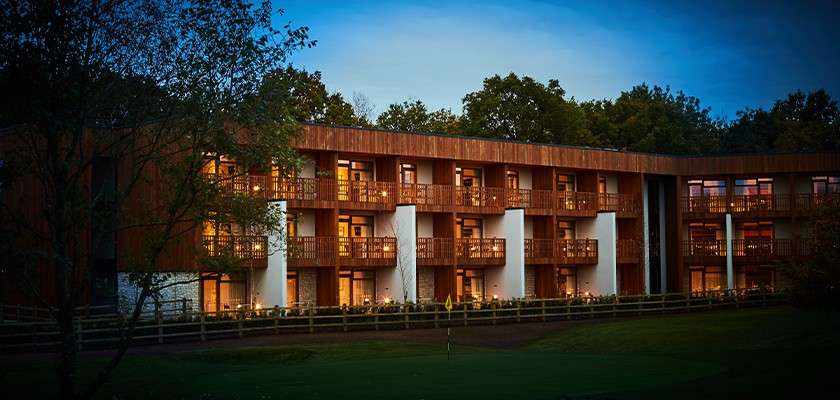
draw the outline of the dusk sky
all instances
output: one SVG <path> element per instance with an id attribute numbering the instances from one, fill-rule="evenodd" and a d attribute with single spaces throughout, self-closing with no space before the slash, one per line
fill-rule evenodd
<path id="1" fill-rule="evenodd" d="M 512 72 L 545 81 L 556 77 L 569 95 L 578 99 L 611 98 L 641 82 L 680 89 L 701 99 L 703 106 L 711 106 L 713 115 L 731 119 L 743 107 L 767 107 L 791 91 L 824 88 L 836 97 L 840 95 L 840 27 L 840 5 L 819 1 L 809 4 L 754 1 L 735 4 L 726 1 L 713 4 L 627 1 L 586 4 L 582 2 L 544 1 L 425 2 L 421 1 L 298 1 L 278 2 L 287 12 L 281 20 L 309 26 L 318 46 L 295 54 L 291 62 L 310 71 L 320 70 L 329 89 L 343 93 L 348 99 L 355 90 L 369 97 L 378 113 L 391 103 L 411 98 L 423 100 L 431 109 L 445 107 L 460 115 L 462 96 L 481 87 L 484 77 Z"/>

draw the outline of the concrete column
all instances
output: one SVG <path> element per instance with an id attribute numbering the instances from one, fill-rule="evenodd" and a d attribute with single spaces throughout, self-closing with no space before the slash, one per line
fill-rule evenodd
<path id="1" fill-rule="evenodd" d="M 266 270 L 254 270 L 254 297 L 255 301 L 265 308 L 276 306 L 287 307 L 287 273 L 286 236 L 285 217 L 287 209 L 287 201 L 275 201 L 270 203 L 281 215 L 282 228 L 268 237 L 268 260 Z"/>
<path id="2" fill-rule="evenodd" d="M 583 293 L 588 292 L 594 295 L 614 295 L 618 293 L 617 284 L 617 264 L 616 245 L 617 235 L 616 216 L 615 212 L 599 212 L 593 222 L 582 221 L 578 225 L 578 237 L 582 239 L 589 238 L 598 240 L 598 262 L 594 267 L 586 266 L 578 267 L 579 289 Z"/>
<path id="3" fill-rule="evenodd" d="M 644 290 L 645 294 L 651 294 L 650 259 L 649 224 L 648 184 L 647 180 L 643 180 L 642 190 L 643 220 L 643 261 L 644 285 Z"/>
<path id="4" fill-rule="evenodd" d="M 399 205 L 393 214 L 381 214 L 377 216 L 378 222 L 378 231 L 384 236 L 391 236 L 396 238 L 396 248 L 397 262 L 394 268 L 382 268 L 377 270 L 377 301 L 383 301 L 387 298 L 392 301 L 403 302 L 417 302 L 417 269 L 416 256 L 417 252 L 416 243 L 417 234 L 416 211 L 416 205 Z"/>
<path id="5" fill-rule="evenodd" d="M 660 293 L 668 293 L 667 278 L 667 253 L 666 214 L 666 206 L 665 187 L 664 183 L 659 182 L 659 188 L 658 192 L 659 198 L 659 241 L 660 269 Z"/>
<path id="6" fill-rule="evenodd" d="M 733 237 L 732 216 L 728 212 L 725 217 L 725 221 L 726 229 L 725 227 L 726 241 L 726 262 L 727 284 L 727 289 L 735 289 L 734 265 L 733 260 Z"/>
<path id="7" fill-rule="evenodd" d="M 525 234 L 523 209 L 508 209 L 502 217 L 487 218 L 485 226 L 485 237 L 499 237 L 505 239 L 505 265 L 501 267 L 491 267 L 485 269 L 485 286 L 487 298 L 492 298 L 493 294 L 502 299 L 525 298 L 525 278 L 524 245 Z"/>

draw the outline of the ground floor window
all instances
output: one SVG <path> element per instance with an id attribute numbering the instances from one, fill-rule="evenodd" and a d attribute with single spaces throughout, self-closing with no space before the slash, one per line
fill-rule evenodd
<path id="1" fill-rule="evenodd" d="M 775 268 L 768 266 L 739 266 L 736 270 L 736 287 L 739 289 L 771 288 L 775 286 Z"/>
<path id="2" fill-rule="evenodd" d="M 298 271 L 287 271 L 287 307 L 294 307 L 298 306 L 299 302 L 299 286 Z"/>
<path id="3" fill-rule="evenodd" d="M 485 301 L 485 288 L 484 271 L 479 269 L 458 269 L 457 272 L 456 284 L 457 288 L 457 297 L 459 301 Z"/>
<path id="4" fill-rule="evenodd" d="M 237 309 L 237 306 L 248 304 L 247 298 L 247 287 L 244 273 L 221 274 L 215 273 L 204 273 L 201 278 L 203 311 L 212 312 Z"/>
<path id="5" fill-rule="evenodd" d="M 339 277 L 339 296 L 340 304 L 352 306 L 370 304 L 375 301 L 376 287 L 375 282 L 375 271 L 371 270 L 350 270 L 346 271 L 341 271 Z"/>
<path id="6" fill-rule="evenodd" d="M 725 288 L 722 267 L 711 267 L 713 266 L 701 267 L 690 267 L 690 286 L 692 292 L 698 292 L 722 290 Z"/>
<path id="7" fill-rule="evenodd" d="M 577 273 L 576 268 L 558 268 L 556 273 L 558 293 L 560 297 L 572 297 L 576 296 L 578 292 L 577 287 L 577 279 L 576 277 Z"/>

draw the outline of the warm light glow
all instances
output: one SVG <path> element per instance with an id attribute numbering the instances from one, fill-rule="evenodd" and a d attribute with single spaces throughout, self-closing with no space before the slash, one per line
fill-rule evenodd
<path id="1" fill-rule="evenodd" d="M 262 308 L 260 303 L 256 303 L 255 306 L 254 306 L 256 310 L 260 310 Z"/>
<path id="2" fill-rule="evenodd" d="M 391 300 L 389 299 L 391 298 L 385 297 L 383 300 L 383 301 L 385 304 L 389 304 Z"/>
<path id="3" fill-rule="evenodd" d="M 261 250 L 261 245 L 257 243 L 257 244 L 254 245 L 254 249 L 258 251 Z"/>
<path id="4" fill-rule="evenodd" d="M 382 197 L 387 197 L 388 193 L 386 191 L 382 191 Z"/>
<path id="5" fill-rule="evenodd" d="M 590 292 L 587 291 L 583 294 L 588 297 L 589 295 L 590 297 Z"/>
<path id="6" fill-rule="evenodd" d="M 495 201 L 496 200 L 496 196 L 492 196 L 492 199 Z"/>
<path id="7" fill-rule="evenodd" d="M 240 305 L 239 303 L 236 307 L 237 309 L 241 309 L 242 307 L 241 303 Z"/>
<path id="8" fill-rule="evenodd" d="M 492 248 L 492 250 L 495 251 L 493 252 L 498 251 L 498 246 L 494 245 Z"/>
<path id="9" fill-rule="evenodd" d="M 492 296 L 493 300 L 498 300 L 498 295 L 494 294 Z"/>
<path id="10" fill-rule="evenodd" d="M 259 191 L 261 189 L 259 185 L 254 185 L 252 189 L 254 190 L 252 191 Z"/>
<path id="11" fill-rule="evenodd" d="M 367 303 L 371 302 L 370 301 L 370 299 L 366 297 L 365 299 L 364 297 L 364 302 Z"/>
<path id="12" fill-rule="evenodd" d="M 388 251 L 390 250 L 390 246 L 388 245 L 384 245 L 383 250 L 387 252 Z"/>
<path id="13" fill-rule="evenodd" d="M 566 294 L 568 295 L 572 295 L 572 292 L 571 291 L 567 291 Z"/>

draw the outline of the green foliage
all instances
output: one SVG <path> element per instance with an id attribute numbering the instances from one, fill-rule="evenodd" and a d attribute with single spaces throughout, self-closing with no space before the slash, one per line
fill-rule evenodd
<path id="1" fill-rule="evenodd" d="M 802 262 L 787 263 L 782 265 L 782 272 L 790 282 L 793 297 L 797 304 L 808 306 L 840 306 L 840 203 L 839 199 L 835 198 L 825 202 L 811 213 L 809 221 L 809 258 Z"/>
<path id="2" fill-rule="evenodd" d="M 449 109 L 441 109 L 430 113 L 423 102 L 419 100 L 401 102 L 388 105 L 388 109 L 379 115 L 376 122 L 377 127 L 387 129 L 420 132 L 432 132 L 456 134 L 460 133 L 459 120 Z"/>

